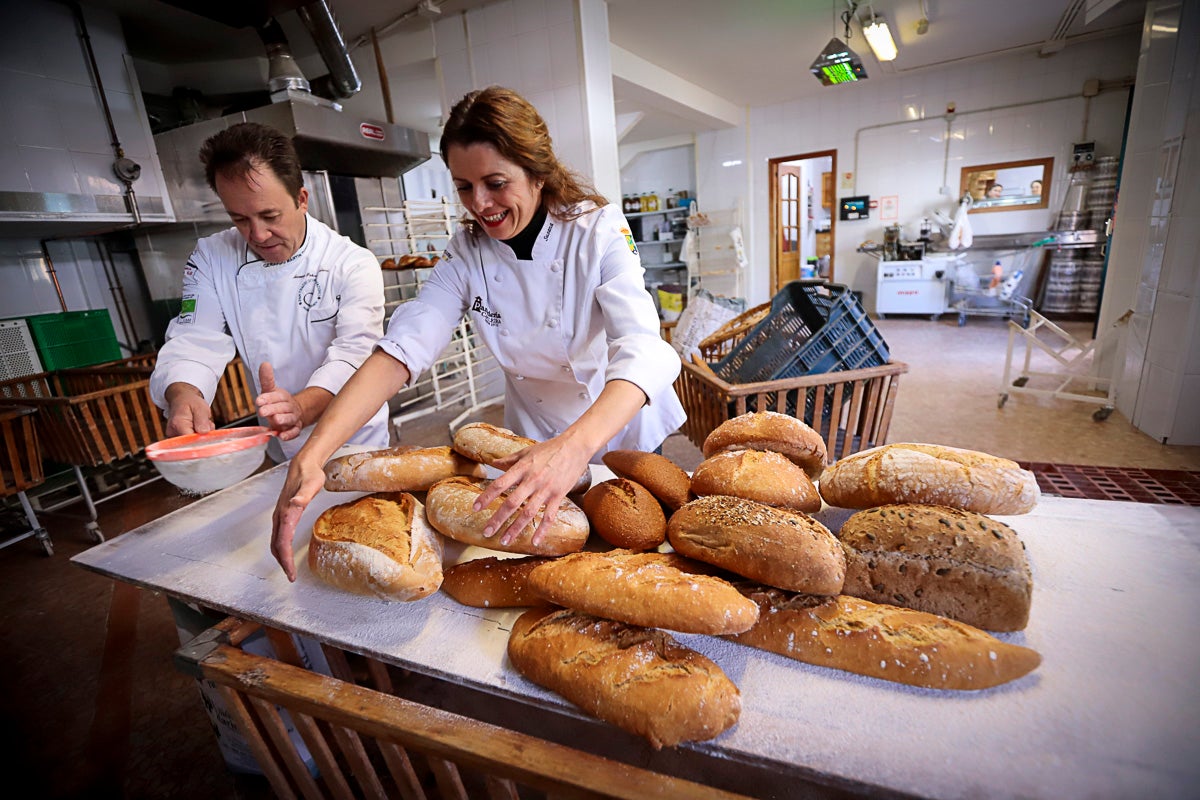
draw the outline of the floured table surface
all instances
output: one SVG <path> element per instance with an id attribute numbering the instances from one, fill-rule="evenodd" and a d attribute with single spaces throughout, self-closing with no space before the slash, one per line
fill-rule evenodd
<path id="1" fill-rule="evenodd" d="M 1194 797 L 1200 781 L 1200 508 L 1044 497 L 1032 514 L 997 518 L 1014 528 L 1025 542 L 1035 578 L 1032 611 L 1027 630 L 998 637 L 1034 648 L 1044 657 L 1039 669 L 1017 681 L 977 693 L 915 688 L 810 665 L 711 637 L 675 634 L 680 641 L 713 659 L 740 688 L 744 707 L 738 725 L 711 742 L 686 746 L 713 756 L 799 770 L 878 790 L 948 798 Z M 306 568 L 307 543 L 313 519 L 326 508 L 361 495 L 321 492 L 305 513 L 296 540 L 297 582 L 289 583 L 269 552 L 271 513 L 287 469 L 283 464 L 77 555 L 74 562 L 104 575 L 319 640 L 451 682 L 536 705 L 576 713 L 565 701 L 522 678 L 509 666 L 505 652 L 509 628 L 520 610 L 465 608 L 443 593 L 413 603 L 391 603 L 349 594 L 322 583 Z M 446 565 L 496 552 L 446 542 Z M 828 509 L 818 516 L 835 530 L 849 512 Z M 596 482 L 612 476 L 604 467 L 594 467 Z"/>

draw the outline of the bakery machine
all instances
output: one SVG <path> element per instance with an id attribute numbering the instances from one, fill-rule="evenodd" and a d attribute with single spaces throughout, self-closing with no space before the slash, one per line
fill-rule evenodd
<path id="1" fill-rule="evenodd" d="M 921 260 L 881 260 L 878 266 L 876 293 L 876 312 L 881 319 L 887 314 L 910 314 L 929 315 L 935 320 L 947 310 L 947 282 L 943 263 Z"/>

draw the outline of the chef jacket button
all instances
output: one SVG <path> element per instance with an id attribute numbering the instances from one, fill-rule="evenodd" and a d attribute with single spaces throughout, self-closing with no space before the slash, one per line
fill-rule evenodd
<path id="1" fill-rule="evenodd" d="M 499 333 L 503 336 L 508 336 L 509 334 L 508 330 L 506 329 L 502 329 Z"/>
<path id="2" fill-rule="evenodd" d="M 555 319 L 550 319 L 547 323 L 547 327 L 552 328 L 557 328 L 559 322 Z"/>
<path id="3" fill-rule="evenodd" d="M 494 277 L 494 282 L 499 283 L 503 282 L 503 278 L 500 274 L 496 274 Z"/>
<path id="4" fill-rule="evenodd" d="M 567 373 L 571 372 L 571 367 L 568 365 L 563 365 L 561 368 L 564 373 Z"/>
<path id="5" fill-rule="evenodd" d="M 582 399 L 588 399 L 588 393 L 585 391 L 579 393 L 579 397 Z"/>
<path id="6" fill-rule="evenodd" d="M 552 263 L 550 268 L 552 272 L 557 273 L 561 270 L 561 264 L 556 261 Z"/>

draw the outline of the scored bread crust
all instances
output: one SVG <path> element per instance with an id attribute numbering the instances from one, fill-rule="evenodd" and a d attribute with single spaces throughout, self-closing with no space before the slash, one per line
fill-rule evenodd
<path id="1" fill-rule="evenodd" d="M 617 476 L 639 483 L 661 502 L 673 511 L 690 501 L 690 479 L 685 471 L 671 460 L 659 454 L 632 450 L 614 450 L 603 454 L 602 460 Z"/>
<path id="2" fill-rule="evenodd" d="M 815 594 L 834 595 L 841 591 L 845 575 L 845 555 L 836 537 L 820 523 L 804 514 L 734 497 L 712 495 L 692 501 L 674 513 L 668 523 L 668 538 L 674 549 L 686 556 L 718 566 L 742 576 L 776 587 Z"/>
<path id="3" fill-rule="evenodd" d="M 799 419 L 777 412 L 763 411 L 746 413 L 726 420 L 709 433 L 702 446 L 703 455 L 708 458 L 720 452 L 731 450 L 762 450 L 780 453 L 800 467 L 815 481 L 825 468 L 827 453 L 826 445 L 818 432 Z"/>
<path id="4" fill-rule="evenodd" d="M 990 631 L 1015 631 L 1025 629 L 1029 618 L 1033 587 L 1032 572 L 1022 543 L 1014 529 L 983 515 L 942 506 L 902 504 L 859 511 L 848 518 L 837 534 L 847 557 L 847 572 L 843 593 L 878 602 L 894 604 L 944 616 Z"/>
<path id="5" fill-rule="evenodd" d="M 549 560 L 543 557 L 528 556 L 512 558 L 483 557 L 461 563 L 445 570 L 442 589 L 459 603 L 473 607 L 490 608 L 525 607 L 539 605 L 542 601 L 527 585 L 528 575 L 533 569 Z"/>
<path id="6" fill-rule="evenodd" d="M 722 495 L 739 497 L 772 506 L 787 508 L 808 513 L 819 511 L 823 503 L 815 485 L 805 471 L 781 454 L 772 451 L 740 450 L 720 452 L 704 460 L 694 471 L 691 482 L 691 492 L 697 496 Z"/>
<path id="7" fill-rule="evenodd" d="M 910 685 L 944 690 L 979 690 L 1003 684 L 1028 674 L 1040 664 L 1041 656 L 1033 649 L 1001 641 L 974 627 L 925 612 L 876 603 L 848 596 L 824 597 L 789 593 L 767 587 L 740 587 L 760 608 L 759 622 L 747 632 L 725 638 L 805 662 Z"/>
<path id="8" fill-rule="evenodd" d="M 404 492 L 371 495 L 326 509 L 314 523 L 307 558 L 310 569 L 318 578 L 335 587 L 350 592 L 396 601 L 408 601 L 422 598 L 437 591 L 443 580 L 441 539 L 426 523 L 423 506 L 411 495 Z"/>
<path id="9" fill-rule="evenodd" d="M 528 679 L 562 696 L 585 711 L 624 730 L 647 739 L 654 748 L 711 739 L 736 724 L 741 710 L 740 692 L 719 666 L 698 652 L 682 646 L 668 634 L 660 630 L 642 628 L 563 609 L 534 608 L 515 620 L 508 644 L 508 655 L 515 668 Z"/>
<path id="10" fill-rule="evenodd" d="M 864 508 L 899 503 L 943 505 L 984 514 L 1022 514 L 1032 510 L 1041 496 L 1035 475 L 1013 461 L 973 450 L 921 443 L 893 443 L 846 456 L 829 467 L 821 477 L 819 491 L 828 504 L 846 508 Z"/>
<path id="11" fill-rule="evenodd" d="M 696 573 L 685 567 L 687 559 L 676 554 L 648 553 L 616 550 L 602 553 L 583 552 L 547 561 L 530 572 L 527 585 L 534 593 L 550 603 L 633 625 L 712 635 L 736 633 L 748 630 L 758 619 L 758 608 L 729 583 L 719 578 Z"/>
<path id="12" fill-rule="evenodd" d="M 656 548 L 664 542 L 666 537 L 666 517 L 658 500 L 645 488 L 634 481 L 618 478 L 601 482 L 587 491 L 580 504 L 597 535 L 613 546 L 633 550 L 650 550 Z"/>
<path id="13" fill-rule="evenodd" d="M 430 488 L 426 497 L 426 514 L 431 525 L 440 533 L 459 542 L 499 551 L 530 555 L 557 556 L 581 550 L 586 542 L 590 531 L 588 520 L 581 508 L 566 498 L 561 501 L 555 519 L 536 546 L 532 543 L 532 537 L 544 514 L 544 509 L 539 509 L 529 524 L 507 545 L 501 544 L 501 538 L 507 530 L 507 523 L 491 537 L 484 537 L 483 530 L 503 501 L 505 494 L 480 511 L 473 511 L 473 503 L 491 481 L 475 481 L 461 477 L 442 480 Z"/>
<path id="14" fill-rule="evenodd" d="M 454 433 L 451 447 L 461 455 L 490 466 L 496 466 L 495 462 L 519 452 L 532 445 L 537 444 L 537 440 L 521 436 L 510 430 L 483 422 L 475 422 L 463 426 Z M 567 493 L 573 495 L 587 491 L 591 484 L 590 468 L 586 470 Z"/>
<path id="15" fill-rule="evenodd" d="M 392 448 L 351 454 L 332 459 L 323 466 L 326 477 L 324 488 L 328 491 L 355 491 L 378 492 L 424 491 L 439 480 L 456 475 L 484 478 L 486 474 L 481 464 L 453 452 L 449 446 L 426 448 L 401 446 Z"/>

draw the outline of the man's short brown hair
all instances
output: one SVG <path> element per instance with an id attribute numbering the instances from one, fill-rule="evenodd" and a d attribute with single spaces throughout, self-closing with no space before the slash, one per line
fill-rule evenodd
<path id="1" fill-rule="evenodd" d="M 261 165 L 271 171 L 281 182 L 293 198 L 298 197 L 303 181 L 298 155 L 291 139 L 275 128 L 255 122 L 245 122 L 233 125 L 208 138 L 202 146 L 199 155 L 204 166 L 208 185 L 216 192 L 216 178 L 219 173 L 228 178 L 243 177 Z"/>

